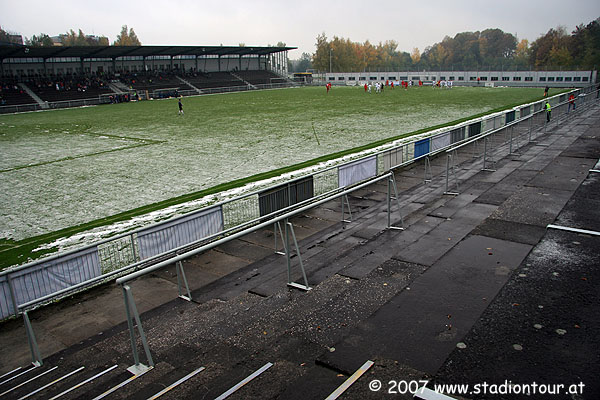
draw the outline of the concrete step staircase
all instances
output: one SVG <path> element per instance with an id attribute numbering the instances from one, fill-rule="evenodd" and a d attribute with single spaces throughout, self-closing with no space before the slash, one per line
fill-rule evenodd
<path id="1" fill-rule="evenodd" d="M 124 94 L 129 93 L 130 89 L 124 84 L 121 82 L 110 82 L 109 85 L 110 89 L 117 94 Z"/>
<path id="2" fill-rule="evenodd" d="M 232 72 L 229 73 L 237 79 L 244 82 L 247 85 L 252 89 L 256 90 L 257 88 L 256 86 L 245 80 L 243 78 L 236 74 Z"/>
<path id="3" fill-rule="evenodd" d="M 179 76 L 176 76 L 177 78 L 178 79 L 183 83 L 194 89 L 198 94 L 202 94 L 202 90 L 198 88 L 192 84 L 190 82 Z"/>
<path id="4" fill-rule="evenodd" d="M 48 109 L 49 107 L 48 102 L 47 102 L 43 100 L 38 96 L 24 83 L 19 83 L 19 86 L 31 97 L 40 105 L 42 109 Z"/>

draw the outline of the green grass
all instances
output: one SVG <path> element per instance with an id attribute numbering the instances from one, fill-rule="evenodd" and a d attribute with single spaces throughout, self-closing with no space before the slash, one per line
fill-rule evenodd
<path id="1" fill-rule="evenodd" d="M 185 116 L 177 116 L 176 99 L 0 116 L 0 216 L 3 222 L 0 228 L 0 268 L 20 263 L 57 249 L 35 250 L 41 245 L 69 236 L 229 189 L 369 148 L 400 138 L 541 98 L 541 90 L 524 88 L 455 88 L 448 90 L 421 88 L 387 90 L 382 94 L 365 94 L 361 88 L 335 87 L 328 95 L 323 87 L 314 87 L 183 98 Z"/>

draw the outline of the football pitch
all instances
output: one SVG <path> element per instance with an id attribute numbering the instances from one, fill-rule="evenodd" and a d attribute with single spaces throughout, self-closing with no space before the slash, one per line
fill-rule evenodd
<path id="1" fill-rule="evenodd" d="M 367 94 L 361 87 L 334 87 L 328 95 L 323 86 L 246 92 L 182 98 L 185 115 L 178 115 L 177 99 L 171 99 L 7 115 L 0 117 L 0 268 L 23 262 L 44 244 L 55 243 L 42 252 L 55 251 L 59 239 L 94 228 L 98 229 L 136 216 L 151 215 L 141 223 L 153 222 L 152 212 L 200 198 L 208 194 L 268 177 L 384 143 L 401 137 L 491 112 L 540 99 L 543 91 L 532 88 L 478 88 L 455 87 L 446 91 L 429 87 L 386 90 L 381 94 Z M 118 233 L 107 229 L 98 236 Z"/>

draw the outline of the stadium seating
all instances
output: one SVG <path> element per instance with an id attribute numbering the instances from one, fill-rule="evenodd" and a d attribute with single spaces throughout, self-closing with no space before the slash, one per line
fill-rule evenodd
<path id="1" fill-rule="evenodd" d="M 39 97 L 44 101 L 51 102 L 96 98 L 102 95 L 111 95 L 113 92 L 104 80 L 95 76 L 76 76 L 39 77 L 32 78 L 26 82 L 27 86 Z"/>
<path id="2" fill-rule="evenodd" d="M 185 79 L 197 88 L 199 89 L 208 88 L 230 87 L 237 86 L 243 86 L 246 84 L 242 81 L 241 81 L 228 72 L 218 72 L 204 73 L 198 72 L 186 76 Z"/>
<path id="3" fill-rule="evenodd" d="M 0 105 L 9 106 L 28 104 L 35 104 L 36 100 L 29 95 L 19 84 L 24 84 L 38 97 L 43 101 L 49 103 L 74 100 L 95 99 L 104 96 L 107 103 L 110 95 L 111 102 L 119 96 L 110 86 L 115 84 L 126 92 L 126 88 L 139 92 L 148 91 L 148 97 L 155 98 L 178 96 L 184 91 L 191 91 L 183 95 L 196 94 L 195 89 L 208 89 L 219 91 L 219 88 L 241 87 L 233 90 L 247 90 L 248 83 L 252 85 L 260 85 L 280 82 L 282 78 L 271 71 L 260 70 L 260 71 L 211 72 L 189 71 L 164 71 L 130 72 L 113 74 L 93 75 L 41 75 L 14 77 L 3 77 L 0 81 Z"/>
<path id="4" fill-rule="evenodd" d="M 150 72 L 146 73 L 142 72 L 140 73 L 124 74 L 120 74 L 119 80 L 130 88 L 139 91 L 147 91 L 151 97 L 162 97 L 161 92 L 170 95 L 176 95 L 177 91 L 186 90 L 192 90 L 194 89 L 181 81 L 175 74 Z"/>
<path id="5" fill-rule="evenodd" d="M 282 80 L 281 76 L 278 75 L 270 71 L 264 70 L 256 70 L 250 71 L 237 71 L 235 74 L 244 80 L 254 85 L 270 84 L 273 83 L 273 79 Z"/>
<path id="6" fill-rule="evenodd" d="M 21 87 L 19 87 L 16 81 L 12 79 L 3 79 L 0 83 L 0 106 L 7 106 L 28 104 L 35 103 L 35 100 L 30 97 Z"/>

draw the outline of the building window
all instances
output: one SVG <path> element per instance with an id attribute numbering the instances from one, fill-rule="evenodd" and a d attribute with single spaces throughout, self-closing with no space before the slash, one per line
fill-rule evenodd
<path id="1" fill-rule="evenodd" d="M 420 79 L 420 77 L 418 76 L 413 76 L 411 79 L 414 81 L 419 81 Z"/>
<path id="2" fill-rule="evenodd" d="M 372 76 L 368 79 L 372 81 L 378 80 L 377 79 L 377 77 L 374 77 Z"/>
<path id="3" fill-rule="evenodd" d="M 579 82 L 581 81 L 581 77 L 575 77 L 574 76 L 573 81 L 578 82 Z"/>
<path id="4" fill-rule="evenodd" d="M 533 77 L 525 77 L 525 81 L 533 81 Z"/>
<path id="5" fill-rule="evenodd" d="M 338 77 L 338 80 L 341 81 L 345 80 L 345 77 Z"/>
<path id="6" fill-rule="evenodd" d="M 498 81 L 498 77 L 491 77 L 491 81 Z"/>
<path id="7" fill-rule="evenodd" d="M 509 77 L 502 77 L 502 81 L 509 81 Z"/>
<path id="8" fill-rule="evenodd" d="M 479 80 L 483 81 L 487 81 L 487 76 L 483 76 L 479 78 L 481 79 Z"/>
<path id="9" fill-rule="evenodd" d="M 366 77 L 359 77 L 359 81 L 366 81 Z"/>
<path id="10" fill-rule="evenodd" d="M 570 77 L 566 77 L 563 79 L 567 82 L 571 82 L 572 80 L 572 78 Z"/>
<path id="11" fill-rule="evenodd" d="M 588 81 L 588 77 L 583 77 L 582 80 L 583 82 L 587 82 Z"/>
<path id="12" fill-rule="evenodd" d="M 553 77 L 549 77 L 546 79 L 550 82 L 554 82 L 555 78 Z"/>
<path id="13" fill-rule="evenodd" d="M 329 77 L 328 80 L 331 81 L 335 81 L 335 77 Z"/>
<path id="14" fill-rule="evenodd" d="M 390 80 L 396 80 L 396 77 L 395 76 L 391 76 L 387 78 Z"/>
<path id="15" fill-rule="evenodd" d="M 353 81 L 357 80 L 356 79 L 355 77 L 349 77 L 348 80 Z"/>
<path id="16" fill-rule="evenodd" d="M 541 82 L 545 82 L 546 81 L 546 77 L 540 77 L 539 80 Z"/>
<path id="17" fill-rule="evenodd" d="M 463 76 L 459 76 L 461 77 L 458 77 L 459 82 L 460 81 L 464 81 L 464 77 Z"/>
<path id="18" fill-rule="evenodd" d="M 471 77 L 470 78 L 469 77 L 470 81 L 474 81 L 478 79 L 475 77 Z"/>
<path id="19" fill-rule="evenodd" d="M 562 82 L 563 81 L 563 77 L 557 77 L 556 80 L 558 82 Z"/>
<path id="20" fill-rule="evenodd" d="M 521 77 L 513 77 L 513 81 L 521 81 Z"/>
<path id="21" fill-rule="evenodd" d="M 455 80 L 455 77 L 454 76 L 450 76 L 449 79 L 451 81 Z"/>

